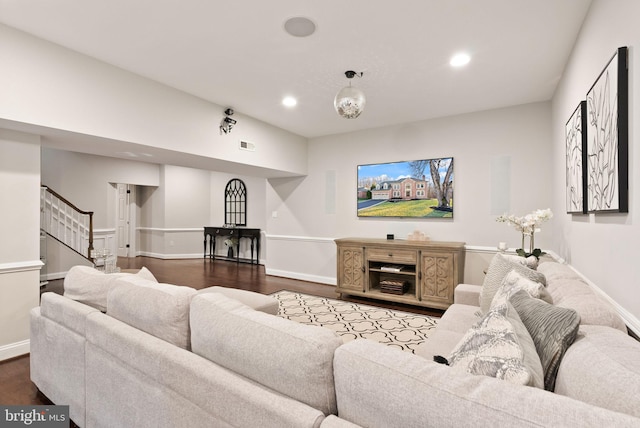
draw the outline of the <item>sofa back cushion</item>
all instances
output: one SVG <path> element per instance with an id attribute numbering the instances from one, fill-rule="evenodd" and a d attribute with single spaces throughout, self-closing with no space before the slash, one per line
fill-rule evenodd
<path id="1" fill-rule="evenodd" d="M 120 278 L 138 278 L 156 282 L 157 281 L 150 271 L 143 266 L 137 274 L 127 273 L 117 273 L 107 274 L 89 266 L 78 265 L 72 267 L 67 273 L 63 282 L 64 296 L 71 299 L 93 307 L 103 312 L 107 311 L 107 297 L 108 293 L 115 285 L 116 280 Z"/>
<path id="2" fill-rule="evenodd" d="M 189 307 L 192 298 L 196 293 L 195 288 L 159 283 L 139 278 L 119 278 L 108 294 L 108 307 L 107 314 L 129 325 L 168 342 L 185 349 L 190 349 Z"/>
<path id="3" fill-rule="evenodd" d="M 581 325 L 602 325 L 614 328 L 626 333 L 627 329 L 624 321 L 613 306 L 602 297 L 597 294 L 594 290 L 580 275 L 567 265 L 555 262 L 544 262 L 539 265 L 538 271 L 543 273 L 547 279 L 548 284 L 547 288 L 552 297 L 554 305 L 575 310 L 580 315 Z"/>
<path id="4" fill-rule="evenodd" d="M 343 342 L 331 329 L 300 324 L 286 319 L 254 310 L 237 301 L 216 293 L 198 294 L 192 301 L 190 314 L 193 352 L 265 386 L 317 409 L 326 414 L 337 413 L 333 371 L 333 353 Z"/>
<path id="5" fill-rule="evenodd" d="M 579 330 L 577 338 L 573 344 L 566 352 L 559 369 L 556 380 L 555 393 L 568 396 L 597 406 L 632 415 L 640 418 L 640 343 L 626 334 L 606 326 L 600 326 L 582 325 Z"/>
<path id="6" fill-rule="evenodd" d="M 99 311 L 89 306 L 81 304 L 77 302 L 62 296 L 53 292 L 46 292 L 41 295 L 40 313 L 43 317 L 47 318 L 84 337 L 85 333 L 86 317 L 91 313 Z"/>

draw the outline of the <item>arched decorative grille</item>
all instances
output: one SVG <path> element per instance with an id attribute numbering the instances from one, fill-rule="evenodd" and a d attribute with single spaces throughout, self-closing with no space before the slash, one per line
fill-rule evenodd
<path id="1" fill-rule="evenodd" d="M 246 187 L 243 181 L 239 179 L 232 179 L 227 184 L 225 190 L 225 225 L 242 226 L 246 226 Z"/>

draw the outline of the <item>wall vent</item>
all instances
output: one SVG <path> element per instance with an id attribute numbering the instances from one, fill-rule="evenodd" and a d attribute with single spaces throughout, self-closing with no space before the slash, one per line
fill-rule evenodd
<path id="1" fill-rule="evenodd" d="M 240 141 L 239 145 L 239 149 L 242 150 L 251 151 L 255 151 L 255 144 L 251 142 L 241 141 Z"/>

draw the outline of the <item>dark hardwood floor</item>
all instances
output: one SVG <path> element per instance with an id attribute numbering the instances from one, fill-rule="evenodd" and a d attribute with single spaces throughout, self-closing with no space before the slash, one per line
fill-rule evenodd
<path id="1" fill-rule="evenodd" d="M 219 260 L 213 261 L 206 259 L 164 260 L 146 257 L 118 258 L 118 266 L 122 269 L 138 269 L 144 266 L 150 270 L 159 282 L 188 286 L 199 289 L 215 285 L 248 290 L 265 294 L 269 294 L 282 290 L 287 290 L 337 299 L 334 286 L 267 275 L 263 265 L 253 265 Z M 0 405 L 46 405 L 52 403 L 30 382 L 29 363 L 29 354 L 0 362 Z M 346 296 L 343 300 L 434 316 L 442 316 L 442 311 Z M 54 280 L 41 288 L 41 293 L 50 291 L 63 294 L 63 280 Z"/>

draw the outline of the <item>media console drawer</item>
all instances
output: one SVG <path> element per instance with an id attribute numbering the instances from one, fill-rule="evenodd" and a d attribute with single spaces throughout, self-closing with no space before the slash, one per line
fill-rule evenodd
<path id="1" fill-rule="evenodd" d="M 366 256 L 368 260 L 385 262 L 406 263 L 417 263 L 417 251 L 407 250 L 401 250 L 393 248 L 366 248 Z"/>

